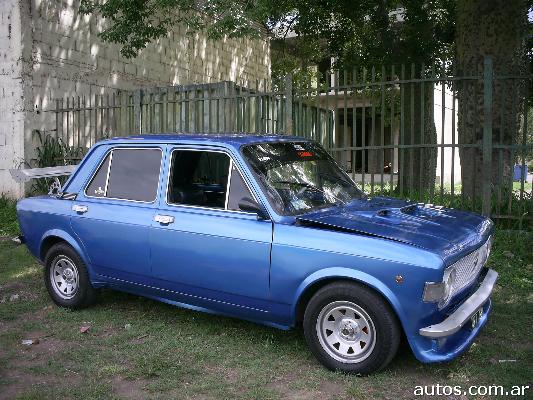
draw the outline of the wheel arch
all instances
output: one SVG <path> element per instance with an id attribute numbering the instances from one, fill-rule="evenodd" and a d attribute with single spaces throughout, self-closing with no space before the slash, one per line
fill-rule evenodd
<path id="1" fill-rule="evenodd" d="M 318 290 L 327 285 L 334 282 L 352 282 L 362 284 L 369 288 L 385 300 L 391 307 L 402 327 L 404 333 L 403 309 L 399 301 L 392 291 L 382 282 L 374 277 L 363 272 L 345 268 L 329 268 L 317 271 L 304 280 L 298 288 L 293 305 L 292 313 L 294 324 L 299 324 L 303 319 L 304 312 L 309 301 Z"/>
<path id="2" fill-rule="evenodd" d="M 90 267 L 86 255 L 78 241 L 68 233 L 62 230 L 53 229 L 45 232 L 40 242 L 39 252 L 39 256 L 40 260 L 44 263 L 46 255 L 50 248 L 56 244 L 61 242 L 66 243 L 72 247 L 78 254 L 82 259 L 89 270 Z"/>

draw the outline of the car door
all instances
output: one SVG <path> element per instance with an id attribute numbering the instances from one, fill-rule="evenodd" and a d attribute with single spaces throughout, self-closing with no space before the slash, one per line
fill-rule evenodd
<path id="1" fill-rule="evenodd" d="M 151 237 L 152 255 L 152 272 L 160 287 L 166 288 L 181 294 L 180 301 L 211 309 L 219 309 L 234 312 L 236 307 L 241 310 L 266 311 L 269 295 L 269 280 L 272 221 L 258 219 L 257 215 L 240 211 L 238 205 L 240 199 L 253 196 L 239 169 L 229 154 L 223 150 L 206 150 L 176 147 L 170 152 L 166 194 L 161 201 L 154 223 L 155 228 Z"/>
<path id="2" fill-rule="evenodd" d="M 74 231 L 83 243 L 94 271 L 102 276 L 128 281 L 138 282 L 150 277 L 150 262 L 149 233 L 156 210 L 157 195 L 159 186 L 163 154 L 162 147 L 118 147 L 110 149 L 105 155 L 86 187 L 77 197 L 73 204 L 71 223 Z"/>

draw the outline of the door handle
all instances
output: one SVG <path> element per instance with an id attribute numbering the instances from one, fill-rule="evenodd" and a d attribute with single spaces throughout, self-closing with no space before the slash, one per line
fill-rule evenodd
<path id="1" fill-rule="evenodd" d="M 73 205 L 72 208 L 73 211 L 80 214 L 86 213 L 88 211 L 88 207 L 84 205 Z"/>
<path id="2" fill-rule="evenodd" d="M 174 222 L 174 216 L 162 215 L 157 214 L 156 216 L 155 214 L 154 221 L 155 221 L 161 224 L 166 225 L 170 224 Z"/>

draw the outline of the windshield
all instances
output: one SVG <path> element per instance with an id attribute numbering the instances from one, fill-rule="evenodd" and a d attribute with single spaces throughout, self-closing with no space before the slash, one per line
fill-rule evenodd
<path id="1" fill-rule="evenodd" d="M 292 215 L 335 204 L 343 204 L 355 199 L 364 198 L 364 193 L 357 188 L 355 184 L 345 172 L 341 170 L 328 153 L 319 144 L 312 142 L 272 142 L 244 146 L 242 151 L 245 158 L 250 165 L 256 177 L 263 187 L 272 205 L 280 215 Z"/>

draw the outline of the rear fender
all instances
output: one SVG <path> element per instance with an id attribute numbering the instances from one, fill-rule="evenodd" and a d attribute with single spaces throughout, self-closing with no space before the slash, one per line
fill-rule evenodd
<path id="1" fill-rule="evenodd" d="M 94 276 L 90 263 L 82 244 L 76 240 L 73 236 L 66 232 L 62 230 L 56 229 L 52 229 L 45 232 L 42 237 L 40 242 L 39 251 L 40 255 L 43 249 L 43 245 L 48 238 L 52 237 L 56 237 L 61 239 L 70 245 L 77 253 L 83 261 L 87 267 L 90 277 Z"/>

